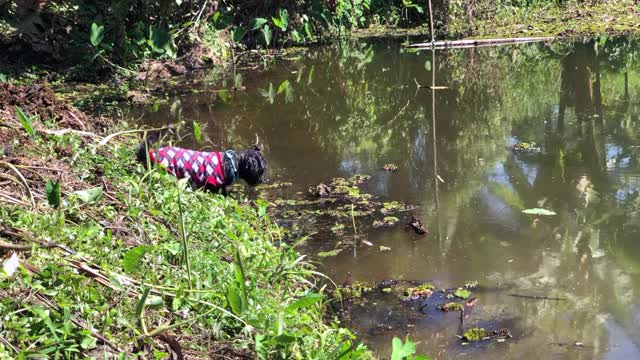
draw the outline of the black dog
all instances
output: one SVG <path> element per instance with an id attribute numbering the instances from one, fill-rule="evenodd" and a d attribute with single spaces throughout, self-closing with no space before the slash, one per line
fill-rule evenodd
<path id="1" fill-rule="evenodd" d="M 263 182 L 263 176 L 267 168 L 267 163 L 258 147 L 256 146 L 246 150 L 236 152 L 230 149 L 224 152 L 201 152 L 178 147 L 162 147 L 155 149 L 151 146 L 159 141 L 160 133 L 156 132 L 149 135 L 139 146 L 136 153 L 137 160 L 145 165 L 150 164 L 159 164 L 165 167 L 168 172 L 179 178 L 188 178 L 194 188 L 203 188 L 210 191 L 221 192 L 226 195 L 226 187 L 230 185 L 239 179 L 244 179 L 251 187 Z"/>

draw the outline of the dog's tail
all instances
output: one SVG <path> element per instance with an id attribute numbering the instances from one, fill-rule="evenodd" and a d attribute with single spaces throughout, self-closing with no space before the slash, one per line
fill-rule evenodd
<path id="1" fill-rule="evenodd" d="M 149 151 L 155 143 L 159 141 L 162 134 L 161 131 L 156 131 L 152 132 L 149 132 L 143 140 L 138 147 L 136 151 L 136 159 L 141 163 L 146 166 L 148 165 L 150 160 L 149 157 Z"/>

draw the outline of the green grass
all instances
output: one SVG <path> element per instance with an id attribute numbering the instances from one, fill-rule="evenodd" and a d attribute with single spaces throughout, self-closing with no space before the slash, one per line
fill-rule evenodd
<path id="1" fill-rule="evenodd" d="M 1 235 L 3 242 L 28 246 L 18 253 L 22 265 L 14 275 L 0 280 L 0 356 L 14 358 L 76 358 L 86 356 L 100 358 L 109 353 L 130 357 L 163 358 L 168 354 L 155 335 L 165 334 L 177 339 L 184 353 L 203 358 L 223 347 L 261 358 L 278 359 L 333 359 L 344 352 L 347 358 L 371 358 L 369 351 L 357 343 L 351 333 L 327 317 L 325 306 L 329 300 L 319 286 L 321 277 L 295 249 L 281 240 L 284 232 L 272 222 L 266 212 L 266 203 L 258 202 L 253 204 L 184 188 L 185 184 L 157 170 L 145 174 L 142 167 L 133 161 L 134 140 L 113 140 L 101 148 L 93 143 L 85 145 L 74 134 L 35 140 L 32 148 L 23 149 L 22 155 L 53 159 L 57 145 L 73 145 L 74 158 L 60 160 L 71 166 L 73 173 L 64 175 L 61 182 L 62 202 L 57 210 L 49 206 L 45 196 L 38 196 L 34 208 L 0 205 L 0 228 L 14 232 L 15 236 Z M 86 203 L 70 194 L 81 184 L 91 187 L 102 184 L 102 179 L 94 173 L 97 168 L 103 169 L 106 187 L 100 200 Z M 46 179 L 40 184 L 31 184 L 37 194 L 44 191 Z M 107 346 L 99 338 L 105 338 L 112 346 Z M 57 244 L 52 248 L 41 244 Z"/>
<path id="2" fill-rule="evenodd" d="M 470 35 L 474 38 L 520 37 L 557 36 L 587 36 L 627 34 L 640 32 L 640 7 L 627 0 L 618 0 L 593 4 L 569 2 L 567 6 L 559 6 L 554 3 L 543 3 L 529 7 L 515 7 L 499 6 L 495 18 L 485 20 L 475 19 L 475 30 Z M 468 34 L 469 24 L 463 15 L 452 18 L 449 29 L 450 34 Z"/>

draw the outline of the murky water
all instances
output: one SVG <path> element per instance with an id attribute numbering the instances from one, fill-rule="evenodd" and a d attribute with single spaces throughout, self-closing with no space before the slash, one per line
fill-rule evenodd
<path id="1" fill-rule="evenodd" d="M 322 270 L 340 282 L 351 272 L 354 280 L 406 279 L 432 282 L 441 287 L 455 287 L 474 280 L 482 287 L 473 294 L 480 300 L 461 328 L 458 314 L 428 316 L 385 298 L 353 310 L 353 327 L 364 341 L 382 356 L 389 356 L 392 337 L 407 335 L 419 343 L 418 351 L 439 358 L 606 359 L 640 358 L 640 106 L 640 59 L 636 40 L 610 40 L 575 44 L 532 45 L 468 50 L 405 52 L 393 41 L 354 42 L 340 47 L 313 50 L 262 74 L 241 72 L 246 92 L 207 92 L 181 95 L 147 114 L 155 122 L 196 119 L 206 125 L 206 134 L 214 148 L 249 145 L 258 134 L 272 168 L 271 179 L 294 182 L 292 193 L 339 175 L 372 174 L 368 189 L 384 199 L 401 200 L 418 206 L 414 213 L 424 219 L 431 234 L 420 238 L 402 228 L 369 231 L 368 240 L 375 245 L 322 260 Z M 514 338 L 506 342 L 463 346 L 455 335 L 475 325 L 511 328 Z M 543 149 L 540 155 L 516 155 L 509 147 L 520 141 L 535 142 Z M 558 215 L 536 218 L 520 211 L 537 206 L 552 210 Z M 566 300 L 545 300 L 515 297 L 509 294 L 548 296 Z M 449 87 L 441 90 L 417 89 L 415 82 Z M 391 174 L 380 169 L 386 162 L 399 165 L 399 171 Z M 389 246 L 392 251 L 380 252 L 379 245 Z"/>

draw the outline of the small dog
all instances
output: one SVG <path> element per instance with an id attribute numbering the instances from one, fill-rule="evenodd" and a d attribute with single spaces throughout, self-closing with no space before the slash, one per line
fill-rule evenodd
<path id="1" fill-rule="evenodd" d="M 249 149 L 237 152 L 230 150 L 223 152 L 201 152 L 178 147 L 162 147 L 155 149 L 151 147 L 160 139 L 160 132 L 148 134 L 146 141 L 142 141 L 136 152 L 137 160 L 146 166 L 150 164 L 158 164 L 164 166 L 169 173 L 179 178 L 188 178 L 194 188 L 201 188 L 214 192 L 222 192 L 226 197 L 227 193 L 226 187 L 242 178 L 249 186 L 254 186 L 264 181 L 263 176 L 267 168 L 267 163 L 257 145 Z"/>

